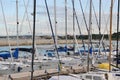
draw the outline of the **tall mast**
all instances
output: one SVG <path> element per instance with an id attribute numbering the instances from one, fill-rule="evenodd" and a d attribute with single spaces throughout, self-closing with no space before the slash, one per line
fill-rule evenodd
<path id="1" fill-rule="evenodd" d="M 31 69 L 31 80 L 33 80 L 33 74 L 34 70 L 33 66 L 34 64 L 34 60 L 35 48 L 35 27 L 36 15 L 36 0 L 33 0 L 34 5 L 33 8 L 34 6 L 33 11 L 33 34 L 32 47 L 32 56 Z"/>
<path id="2" fill-rule="evenodd" d="M 61 68 L 61 63 L 58 52 L 57 46 L 55 38 L 53 29 L 51 19 L 48 7 L 47 2 L 47 0 L 43 0 L 45 1 L 45 5 L 47 10 L 47 13 L 49 21 L 52 34 L 55 46 L 55 50 L 56 50 L 59 61 L 58 67 L 60 72 Z"/>
<path id="3" fill-rule="evenodd" d="M 99 0 L 99 45 L 100 47 L 100 42 L 101 34 L 101 0 Z M 99 49 L 99 55 L 100 53 L 100 48 Z"/>
<path id="4" fill-rule="evenodd" d="M 75 53 L 75 11 L 74 0 L 72 0 L 73 8 L 73 46 L 74 50 L 73 53 Z"/>
<path id="5" fill-rule="evenodd" d="M 55 35 L 56 45 L 57 43 L 57 27 L 56 14 L 56 0 L 54 0 L 54 21 L 55 31 Z"/>
<path id="6" fill-rule="evenodd" d="M 116 50 L 117 57 L 116 55 L 117 59 L 116 65 L 118 68 L 119 59 L 119 55 L 120 55 L 118 50 L 119 50 L 118 46 L 119 47 L 118 43 L 119 41 L 119 15 L 120 11 L 119 13 L 120 5 L 120 0 L 118 0 L 118 5 L 117 18 L 117 47 L 116 48 L 117 52 Z"/>
<path id="7" fill-rule="evenodd" d="M 67 39 L 67 0 L 65 0 L 65 29 L 66 41 L 66 49 L 68 44 Z M 67 51 L 66 50 L 66 52 L 67 52 Z"/>
<path id="8" fill-rule="evenodd" d="M 109 50 L 110 48 L 109 59 L 109 73 L 111 70 L 111 58 L 112 46 L 112 13 L 113 9 L 112 11 L 113 7 L 113 0 L 111 0 L 110 15 L 110 38 L 109 36 L 110 39 L 109 45 L 110 44 Z"/>
<path id="9" fill-rule="evenodd" d="M 17 33 L 17 49 L 19 45 L 19 30 L 18 32 L 19 27 L 18 14 L 18 0 L 16 0 L 16 27 L 17 31 L 16 29 Z"/>
<path id="10" fill-rule="evenodd" d="M 90 50 L 91 39 L 91 29 L 92 25 L 91 27 L 92 23 L 91 21 L 92 19 L 92 0 L 90 0 L 90 6 L 89 19 L 89 24 L 88 37 L 89 40 L 87 41 L 89 41 L 88 46 L 88 50 Z M 89 73 L 89 57 L 90 51 L 88 53 L 87 63 L 88 61 L 87 66 L 87 70 Z"/>

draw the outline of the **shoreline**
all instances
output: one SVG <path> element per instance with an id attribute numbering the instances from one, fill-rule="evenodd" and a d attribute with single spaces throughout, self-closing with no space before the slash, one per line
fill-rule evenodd
<path id="1" fill-rule="evenodd" d="M 19 41 L 18 41 L 15 39 L 10 39 L 9 41 L 6 39 L 0 39 L 0 46 L 9 46 L 10 43 L 10 46 L 16 46 L 17 45 L 17 41 L 18 42 L 20 46 L 27 45 L 32 45 L 32 39 L 19 39 Z M 36 45 L 49 45 L 54 44 L 54 43 L 53 39 L 36 39 L 35 41 Z M 66 44 L 66 40 L 59 40 L 61 39 L 57 40 L 57 44 Z M 69 44 L 73 44 L 74 43 L 72 39 L 71 40 L 67 40 L 68 45 Z M 82 40 L 77 40 L 78 45 L 79 44 L 82 44 Z M 93 40 L 92 43 L 97 43 L 100 41 L 96 40 Z M 85 44 L 88 44 L 89 41 L 88 40 L 84 40 Z M 115 41 L 114 39 L 113 41 Z"/>
<path id="2" fill-rule="evenodd" d="M 0 39 L 0 46 L 9 46 L 10 43 L 10 46 L 16 46 L 17 45 L 17 41 L 14 39 L 10 39 L 9 41 L 6 39 Z M 49 45 L 54 44 L 54 43 L 53 39 L 36 39 L 35 41 L 36 45 Z M 18 43 L 19 43 L 20 46 L 25 45 L 32 45 L 32 39 L 19 39 Z M 58 42 L 56 43 L 61 44 L 66 44 L 66 40 L 58 40 Z M 73 40 L 67 40 L 68 45 L 69 44 L 73 44 Z M 78 42 L 78 44 L 82 44 L 82 41 L 81 40 L 77 40 Z M 88 43 L 87 39 L 86 41 L 85 39 L 85 43 Z"/>

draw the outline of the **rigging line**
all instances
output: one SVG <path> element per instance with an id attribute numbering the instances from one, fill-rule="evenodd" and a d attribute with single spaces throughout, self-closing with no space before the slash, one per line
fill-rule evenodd
<path id="1" fill-rule="evenodd" d="M 100 3 L 99 8 L 100 6 L 99 11 L 99 24 L 98 21 L 95 9 L 93 2 L 92 1 L 92 5 L 95 17 L 96 21 L 99 31 L 99 45 L 100 47 L 100 42 L 101 32 L 101 0 L 100 1 Z M 105 47 L 103 41 L 102 42 L 103 47 L 105 50 Z M 100 52 L 100 48 L 99 49 L 99 54 Z"/>
<path id="2" fill-rule="evenodd" d="M 105 33 L 106 30 L 107 30 L 108 33 L 108 28 L 107 28 L 109 20 L 109 15 L 106 21 L 106 18 L 105 21 L 105 31 L 103 32 Z M 103 39 L 102 40 L 101 38 L 101 42 L 104 50 L 105 50 L 105 46 L 103 40 Z M 102 7 L 101 9 L 103 13 L 103 17 L 105 18 L 106 17 L 104 11 Z M 103 36 L 106 34 L 104 34 L 103 34 L 102 38 L 103 38 L 105 37 Z M 102 5 L 102 4 L 101 3 L 101 5 Z M 109 36 L 108 35 L 108 37 L 109 37 Z M 106 51 L 105 52 L 106 54 Z"/>
<path id="3" fill-rule="evenodd" d="M 22 22 L 24 21 L 25 15 L 26 13 L 28 22 L 29 25 L 31 35 L 32 33 L 32 31 L 30 22 L 27 9 L 29 4 L 29 0 L 27 1 L 27 5 L 26 5 L 24 0 L 23 1 L 25 9 L 24 16 Z M 22 26 L 23 22 L 22 24 L 21 22 L 21 28 Z"/>
<path id="4" fill-rule="evenodd" d="M 57 46 L 56 43 L 55 37 L 52 25 L 51 19 L 48 7 L 47 2 L 46 0 L 45 1 L 45 3 L 47 11 L 49 22 L 52 34 L 55 46 L 55 50 L 57 51 L 57 55 L 59 60 L 59 62 L 58 66 L 61 71 L 61 69 L 60 65 L 61 67 L 60 58 L 58 52 Z"/>
<path id="5" fill-rule="evenodd" d="M 99 30 L 99 34 L 101 38 L 101 31 L 100 31 L 100 28 L 101 28 L 101 19 L 99 18 L 99 20 L 100 22 L 98 23 L 98 19 L 97 19 L 96 13 L 95 13 L 96 12 L 94 7 L 93 1 L 92 4 L 93 4 L 93 10 L 95 15 L 95 19 L 96 19 L 97 25 Z M 101 39 L 102 40 L 102 44 L 105 51 L 105 46 L 104 45 L 103 39 Z M 99 49 L 100 49 L 100 43 L 101 41 L 99 41 Z M 100 5 L 101 5 L 101 2 L 100 2 Z M 101 11 L 101 8 L 100 8 L 100 11 Z M 101 6 L 98 6 L 101 7 Z M 100 15 L 99 16 L 101 17 Z M 103 37 L 104 38 L 104 36 Z M 100 0 L 101 1 L 101 0 Z M 101 12 L 100 13 L 101 13 Z M 106 53 L 106 52 L 105 53 Z"/>
<path id="6" fill-rule="evenodd" d="M 96 22 L 99 30 L 99 34 L 101 38 L 101 30 L 100 32 L 101 28 L 101 0 L 100 0 L 99 11 L 99 24 L 98 21 L 95 11 L 96 13 L 94 6 L 93 2 L 92 1 L 93 9 L 95 16 Z M 100 38 L 99 40 L 99 46 L 100 44 Z M 103 46 L 105 50 L 105 48 L 104 45 Z M 103 45 L 104 44 L 103 42 L 102 42 Z M 100 51 L 100 50 L 99 49 L 99 51 Z"/>
<path id="7" fill-rule="evenodd" d="M 22 31 L 23 23 L 27 12 L 27 8 L 29 3 L 29 0 L 27 1 L 27 5 L 26 5 L 24 0 L 23 1 L 25 9 L 24 15 L 22 19 L 22 21 L 20 25 L 20 32 L 19 33 L 23 32 Z M 31 33 L 32 35 L 32 31 L 31 29 Z M 30 26 L 31 26 L 31 25 L 30 24 Z M 25 40 L 26 40 L 26 39 L 25 38 Z"/>
<path id="8" fill-rule="evenodd" d="M 82 7 L 82 3 L 81 0 L 79 0 L 80 6 L 82 11 L 83 17 L 86 27 L 89 36 L 89 29 L 88 29 L 88 25 L 87 25 L 86 18 L 85 18 L 85 14 L 84 14 L 83 7 Z M 90 43 L 92 48 L 93 47 L 91 39 L 90 39 Z M 92 1 L 90 1 L 91 2 L 91 5 L 92 5 Z M 89 37 L 92 38 L 92 35 Z M 89 24 L 91 24 L 90 22 Z M 91 6 L 92 7 L 92 6 Z M 91 9 L 92 9 L 92 8 Z M 91 12 L 91 11 L 90 11 Z M 92 13 L 91 14 L 92 14 Z"/>
<path id="9" fill-rule="evenodd" d="M 86 12 L 88 4 L 89 1 L 87 0 L 86 6 L 85 7 L 85 11 L 83 12 Z M 83 18 L 80 24 L 81 25 L 83 25 L 84 18 Z M 81 26 L 81 28 L 82 28 L 82 27 Z"/>
<path id="10" fill-rule="evenodd" d="M 83 39 L 82 32 L 81 34 L 81 29 L 79 23 L 76 12 L 75 10 L 75 16 L 77 23 L 80 35 L 81 36 L 83 45 L 84 51 L 86 50 L 85 47 L 85 43 Z"/>
<path id="11" fill-rule="evenodd" d="M 106 19 L 105 12 L 104 14 L 105 10 L 103 8 L 105 7 L 101 7 L 102 13 L 103 11 L 103 16 L 105 20 L 105 22 L 106 24 L 109 17 L 108 16 L 107 21 Z M 108 1 L 106 4 L 107 6 Z M 103 6 L 103 4 L 100 5 Z"/>
<path id="12" fill-rule="evenodd" d="M 95 9 L 93 2 L 92 0 L 93 13 L 94 11 L 95 18 L 99 31 L 99 37 L 100 35 L 99 39 L 101 36 L 100 27 L 98 21 Z M 100 45 L 100 38 L 99 40 L 99 47 Z M 99 54 L 100 52 L 100 47 L 99 49 Z M 102 0 L 100 0 L 100 1 L 101 1 Z"/>
<path id="13" fill-rule="evenodd" d="M 24 15 L 22 19 L 22 21 L 20 25 L 20 29 L 19 34 L 21 34 L 22 30 L 23 24 L 25 17 L 25 12 Z"/>
<path id="14" fill-rule="evenodd" d="M 104 16 L 105 17 L 106 17 L 104 11 L 102 11 Z M 114 7 L 115 0 L 113 0 L 113 5 Z M 107 20 L 105 20 L 106 25 L 107 27 Z M 108 18 L 108 22 L 110 18 L 109 19 L 110 15 L 109 14 Z M 108 30 L 107 28 L 107 32 L 110 32 Z M 108 3 L 107 1 L 106 4 Z M 109 39 L 109 34 L 108 37 Z M 102 4 L 101 3 L 101 5 L 102 5 Z M 102 8 L 102 10 L 103 10 L 103 9 Z"/>
<path id="15" fill-rule="evenodd" d="M 107 23 L 105 25 L 107 30 L 107 34 L 109 32 L 107 27 L 108 23 L 108 22 L 110 18 L 108 16 L 107 20 L 105 19 L 105 23 Z M 101 40 L 103 47 L 104 51 L 105 49 L 105 45 L 103 41 L 104 35 L 104 33 Z M 104 18 L 105 18 L 105 14 L 104 11 L 102 11 L 104 16 Z M 104 32 L 105 34 L 106 29 Z M 114 6 L 114 1 L 113 4 Z M 108 37 L 109 39 L 109 34 Z M 103 9 L 102 8 L 102 10 L 103 10 Z M 105 52 L 106 54 L 106 51 Z"/>
<path id="16" fill-rule="evenodd" d="M 93 11 L 95 16 L 96 22 L 99 29 L 99 25 L 96 13 L 95 8 L 93 2 L 92 3 Z"/>
<path id="17" fill-rule="evenodd" d="M 105 24 L 106 22 L 105 27 L 102 38 L 100 42 L 102 43 L 103 49 L 106 50 L 105 46 L 104 41 L 103 43 L 104 35 L 106 34 L 104 34 L 107 29 L 107 33 L 108 32 L 108 28 L 107 28 L 109 20 L 109 16 L 107 20 L 107 22 L 105 19 Z M 105 54 L 106 54 L 106 51 L 105 50 Z M 100 47 L 100 46 L 99 45 L 99 47 Z"/>
<path id="18" fill-rule="evenodd" d="M 82 12 L 84 20 L 86 26 L 87 32 L 88 30 L 88 34 L 89 36 L 89 31 L 88 27 L 85 16 L 83 9 L 81 0 L 79 0 L 80 5 Z M 92 43 L 90 39 L 91 48 L 92 47 Z M 92 34 L 90 37 L 92 38 Z M 91 22 L 91 24 L 92 24 L 92 23 Z"/>
<path id="19" fill-rule="evenodd" d="M 120 6 L 120 0 L 118 0 L 118 4 L 117 17 L 117 34 L 116 39 L 117 37 L 117 41 L 116 44 L 117 42 L 116 51 L 117 49 L 116 54 L 117 54 L 116 56 L 117 58 L 116 65 L 118 68 L 119 60 L 119 54 L 120 56 L 119 51 L 119 44 L 118 46 L 119 42 L 118 44 L 119 40 L 119 16 L 120 10 L 119 12 Z"/>
<path id="20" fill-rule="evenodd" d="M 11 57 L 11 61 L 13 62 L 13 58 L 11 48 L 9 35 L 7 27 L 7 24 L 4 11 L 3 7 L 2 0 L 0 0 L 2 11 L 4 21 L 5 25 L 5 29 L 7 34 L 7 40 L 9 47 L 9 49 Z"/>
<path id="21" fill-rule="evenodd" d="M 110 19 L 108 15 L 107 21 L 106 18 L 105 21 L 105 27 L 102 38 L 100 42 L 102 43 L 103 47 L 104 51 L 105 50 L 105 46 L 103 41 L 104 37 L 105 34 L 104 34 L 107 29 L 107 33 L 108 32 L 108 28 L 107 28 L 109 20 Z M 106 17 L 104 11 L 102 7 L 103 16 L 104 18 Z M 101 47 L 100 45 L 99 48 Z M 106 55 L 106 50 L 105 53 Z M 102 5 L 102 4 L 101 3 L 101 5 Z M 108 35 L 108 37 L 109 37 L 109 36 Z"/>
<path id="22" fill-rule="evenodd" d="M 45 19 L 46 19 L 47 19 L 47 15 L 46 8 L 45 7 L 41 7 L 42 10 L 43 8 L 43 12 L 45 13 L 44 16 L 45 14 Z M 45 21 L 47 27 L 48 26 L 49 26 L 49 22 L 46 20 Z M 41 0 L 41 3 L 44 4 L 44 0 Z M 47 28 L 48 32 L 50 30 L 50 27 L 48 27 Z M 49 34 L 50 33 L 48 33 L 48 34 Z"/>
<path id="23" fill-rule="evenodd" d="M 29 23 L 30 32 L 32 33 L 31 25 L 30 22 L 27 9 L 29 4 L 29 0 L 27 2 L 27 3 L 26 5 L 24 0 L 23 0 L 25 9 L 24 15 L 21 23 L 20 28 L 22 28 L 23 23 L 25 18 L 25 14 L 27 15 L 28 25 Z M 21 29 L 21 30 L 22 30 L 23 29 Z M 21 31 L 20 30 L 20 32 L 21 32 Z"/>
<path id="24" fill-rule="evenodd" d="M 80 6 L 81 8 L 84 21 L 87 31 L 89 31 L 88 28 L 85 16 L 82 5 L 81 0 L 79 0 Z"/>
<path id="25" fill-rule="evenodd" d="M 27 19 L 29 24 L 29 27 L 32 34 L 32 30 L 29 17 L 28 14 L 28 10 L 27 9 L 29 4 L 29 0 L 28 0 L 27 5 L 25 5 L 25 1 L 23 0 L 24 2 L 25 10 L 27 15 Z"/>

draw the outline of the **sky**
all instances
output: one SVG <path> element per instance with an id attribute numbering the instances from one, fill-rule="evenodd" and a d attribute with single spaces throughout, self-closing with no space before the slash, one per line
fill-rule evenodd
<path id="1" fill-rule="evenodd" d="M 9 35 L 16 35 L 17 28 L 16 27 L 16 0 L 0 0 L 0 35 L 7 35 L 7 31 Z M 19 35 L 25 35 L 32 34 L 33 22 L 33 14 L 32 16 L 33 10 L 33 0 L 18 0 L 18 18 L 19 24 L 18 29 L 19 31 Z M 45 4 L 45 0 L 35 0 L 37 1 L 36 14 L 36 35 L 51 35 L 51 31 L 48 18 L 46 9 Z M 58 35 L 65 35 L 65 0 L 56 0 L 56 8 L 57 32 Z M 110 4 L 111 0 L 101 0 L 102 2 L 102 8 L 101 25 L 101 32 L 107 34 L 105 33 L 109 33 L 109 25 L 110 19 L 109 21 L 110 9 Z M 96 20 L 95 15 L 96 14 L 98 21 L 99 19 L 99 0 L 92 0 L 94 8 L 94 11 L 92 6 L 92 33 L 97 34 L 99 33 Z M 73 15 L 72 4 L 72 0 L 67 0 L 67 22 L 68 28 L 67 30 L 68 34 L 72 35 L 73 33 Z M 89 32 L 87 32 L 85 24 L 83 18 L 80 5 L 79 0 L 74 0 L 75 4 L 75 8 L 76 12 L 79 22 L 82 34 L 86 34 Z M 86 21 L 89 28 L 89 1 L 91 0 L 81 0 L 83 9 L 85 14 Z M 52 25 L 55 33 L 54 18 L 54 0 L 47 0 L 49 10 L 52 24 Z M 117 0 L 114 0 L 113 13 L 113 26 L 112 31 L 113 33 L 117 31 L 116 28 L 117 18 L 116 20 L 117 10 Z M 79 36 L 79 32 L 77 24 L 75 19 L 75 34 Z M 2 12 L 2 8 L 3 6 L 3 10 Z M 95 13 L 94 12 L 95 9 Z"/>

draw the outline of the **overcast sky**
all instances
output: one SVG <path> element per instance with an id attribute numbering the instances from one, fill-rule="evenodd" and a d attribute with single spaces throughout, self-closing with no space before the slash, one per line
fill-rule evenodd
<path id="1" fill-rule="evenodd" d="M 16 0 L 0 0 L 2 4 L 2 5 L 0 3 L 0 35 L 6 35 L 5 23 L 3 15 L 3 12 L 4 11 L 5 18 L 7 27 L 7 32 L 8 30 L 9 35 L 16 35 Z M 33 16 L 31 15 L 33 11 L 33 0 L 18 0 L 18 11 L 19 29 L 19 33 L 20 35 L 25 34 L 23 35 L 31 34 L 31 33 L 33 26 Z M 36 0 L 37 2 L 37 9 L 36 30 L 36 34 L 49 34 L 50 36 L 51 32 L 49 22 L 47 14 L 44 0 Z M 56 0 L 57 10 L 56 9 L 57 17 L 57 31 L 58 35 L 65 35 L 65 10 L 64 6 L 65 4 L 65 0 Z M 102 7 L 101 28 L 101 32 L 104 33 L 109 33 L 109 24 L 110 6 L 110 1 L 112 0 L 102 0 Z M 99 17 L 99 0 L 93 0 L 93 5 L 95 9 L 95 14 L 94 13 L 93 8 L 92 11 L 92 32 L 96 34 L 98 34 L 98 29 L 95 17 L 95 15 L 96 13 L 97 17 L 97 20 Z M 82 34 L 87 34 L 87 32 L 80 6 L 79 0 L 74 0 L 75 2 L 75 7 L 77 16 L 78 14 L 79 23 L 81 28 Z M 68 14 L 67 13 L 68 21 L 68 34 L 73 34 L 73 28 L 72 24 L 73 20 L 72 14 L 72 0 L 67 0 L 67 4 Z M 89 1 L 91 0 L 81 0 L 82 4 L 86 19 L 87 23 L 87 26 L 89 23 Z M 50 13 L 53 28 L 54 30 L 54 0 L 47 0 L 48 5 Z M 117 7 L 117 0 L 114 0 L 113 15 L 113 27 L 112 31 L 115 32 L 116 32 L 116 27 L 117 19 L 116 21 Z M 77 23 L 75 26 L 75 33 L 78 34 L 79 34 Z M 3 4 L 3 11 L 2 10 L 2 6 Z M 75 22 L 76 23 L 76 19 Z"/>

